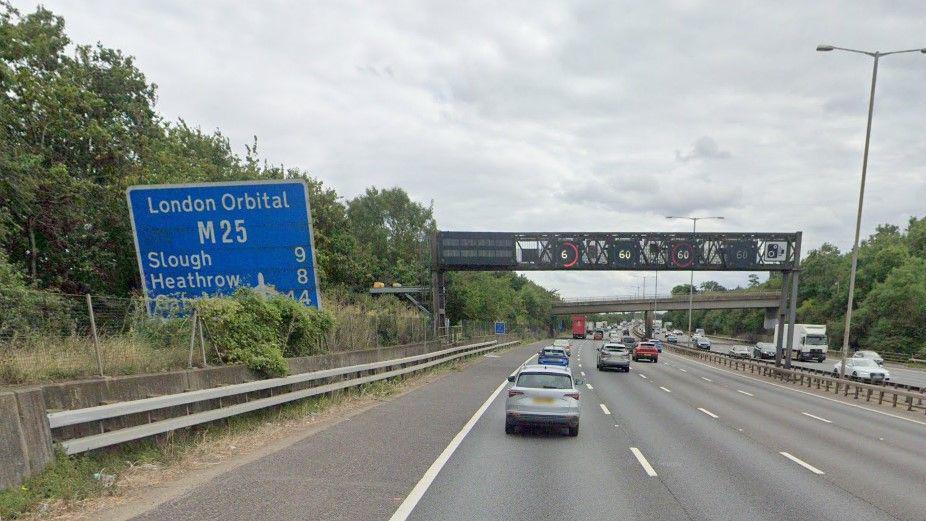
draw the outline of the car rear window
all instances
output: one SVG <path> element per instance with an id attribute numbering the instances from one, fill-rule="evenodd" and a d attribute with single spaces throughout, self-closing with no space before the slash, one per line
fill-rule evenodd
<path id="1" fill-rule="evenodd" d="M 559 349 L 543 349 L 543 354 L 547 356 L 562 356 L 564 355 L 564 351 Z"/>
<path id="2" fill-rule="evenodd" d="M 616 346 L 604 346 L 603 350 L 610 353 L 615 353 L 626 352 L 628 348 Z"/>
<path id="3" fill-rule="evenodd" d="M 531 388 L 564 389 L 568 389 L 572 388 L 572 381 L 570 376 L 564 374 L 544 373 L 520 373 L 516 386 L 520 387 Z"/>

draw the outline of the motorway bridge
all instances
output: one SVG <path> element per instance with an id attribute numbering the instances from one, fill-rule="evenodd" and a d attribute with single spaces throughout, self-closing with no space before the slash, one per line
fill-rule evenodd
<path id="1" fill-rule="evenodd" d="M 575 300 L 567 300 L 553 304 L 550 312 L 554 315 L 584 314 L 618 312 L 651 311 L 655 308 L 660 311 L 685 310 L 689 309 L 689 295 L 664 296 L 655 298 L 623 297 L 609 297 Z M 781 292 L 754 292 L 746 293 L 724 292 L 695 294 L 691 300 L 691 307 L 698 310 L 709 309 L 777 309 L 780 302 Z"/>

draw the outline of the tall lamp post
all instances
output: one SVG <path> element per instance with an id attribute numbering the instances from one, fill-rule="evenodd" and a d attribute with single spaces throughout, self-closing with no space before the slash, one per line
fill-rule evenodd
<path id="1" fill-rule="evenodd" d="M 692 338 L 692 319 L 693 297 L 693 269 L 690 273 L 688 321 L 688 336 L 689 346 L 691 346 Z M 723 220 L 724 216 L 689 217 L 691 216 L 667 216 L 666 219 L 687 219 L 692 221 L 692 233 L 696 233 L 696 228 L 698 220 L 712 219 Z"/>
<path id="2" fill-rule="evenodd" d="M 820 52 L 829 52 L 835 50 L 867 55 L 873 58 L 873 65 L 864 150 L 855 231 L 851 262 L 849 288 L 844 330 L 840 369 L 840 378 L 845 378 L 845 364 L 848 353 L 849 341 L 857 266 L 859 238 L 867 171 L 875 92 L 878 68 L 880 58 L 888 55 L 918 52 L 926 54 L 926 48 L 885 52 L 875 51 L 867 51 L 838 47 L 830 45 L 818 45 L 816 50 Z"/>

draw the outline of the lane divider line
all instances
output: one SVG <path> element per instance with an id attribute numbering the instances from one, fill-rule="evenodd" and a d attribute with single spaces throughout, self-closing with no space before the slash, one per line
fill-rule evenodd
<path id="1" fill-rule="evenodd" d="M 592 385 L 588 383 L 586 383 L 586 387 L 590 390 L 593 390 L 594 389 Z"/>
<path id="2" fill-rule="evenodd" d="M 664 390 L 665 392 L 669 393 L 673 392 L 671 390 L 665 387 L 660 386 L 660 389 Z"/>
<path id="3" fill-rule="evenodd" d="M 402 502 L 390 518 L 390 521 L 405 521 L 419 502 L 441 470 L 468 434 L 509 382 L 506 379 L 498 386 L 445 448 Z M 519 368 L 528 363 L 535 355 L 531 355 Z"/>
<path id="4" fill-rule="evenodd" d="M 679 368 L 679 370 L 683 372 L 687 372 L 687 370 L 683 368 Z"/>
<path id="5" fill-rule="evenodd" d="M 599 405 L 603 413 L 607 415 L 611 415 L 611 411 L 602 403 L 599 404 Z"/>
<path id="6" fill-rule="evenodd" d="M 829 401 L 835 403 L 890 417 L 895 419 L 926 426 L 926 422 L 906 417 L 893 414 L 883 411 L 870 408 L 860 405 L 846 402 L 825 396 L 820 395 L 753 377 L 748 376 L 735 372 L 694 360 L 690 360 L 680 355 L 669 354 L 675 356 L 690 363 L 701 365 L 707 368 L 726 374 L 764 384 Z"/>
<path id="7" fill-rule="evenodd" d="M 582 376 L 586 376 L 586 373 L 584 371 L 580 371 L 580 373 Z"/>
<path id="8" fill-rule="evenodd" d="M 698 410 L 707 415 L 713 418 L 718 418 L 718 416 L 710 411 L 703 408 L 698 408 Z"/>
<path id="9" fill-rule="evenodd" d="M 741 390 L 737 390 L 737 392 L 738 392 L 751 397 L 754 397 L 754 394 Z"/>
<path id="10" fill-rule="evenodd" d="M 648 476 L 656 478 L 657 474 L 653 468 L 643 455 L 639 449 L 635 447 L 630 447 L 630 450 L 633 454 L 637 460 Z"/>
<path id="11" fill-rule="evenodd" d="M 796 457 L 787 452 L 782 451 L 780 454 L 817 475 L 822 475 L 826 474 L 823 471 Z"/>
<path id="12" fill-rule="evenodd" d="M 801 414 L 820 421 L 827 423 L 832 423 L 832 421 L 806 412 L 802 412 Z"/>
<path id="13" fill-rule="evenodd" d="M 644 379 L 648 379 L 649 378 L 645 375 L 646 374 L 638 373 L 640 377 Z"/>
<path id="14" fill-rule="evenodd" d="M 702 376 L 701 379 L 702 379 L 708 382 L 712 382 L 714 381 L 710 379 Z"/>

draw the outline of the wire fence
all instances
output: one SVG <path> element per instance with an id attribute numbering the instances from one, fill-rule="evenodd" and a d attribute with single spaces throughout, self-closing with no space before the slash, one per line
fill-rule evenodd
<path id="1" fill-rule="evenodd" d="M 44 291 L 22 290 L 9 291 L 0 288 L 0 385 L 63 380 L 90 377 L 160 372 L 191 367 L 222 364 L 216 348 L 210 341 L 210 331 L 190 314 L 187 302 L 166 299 L 148 300 L 141 297 L 124 297 L 58 294 Z M 361 310 L 353 307 L 327 306 L 327 310 L 335 317 L 334 326 L 320 342 L 315 352 L 351 351 L 437 340 L 456 341 L 494 335 L 494 323 L 465 320 L 447 330 L 434 331 L 428 318 L 412 311 Z M 517 333 L 525 338 L 545 336 L 542 328 L 517 328 Z"/>

